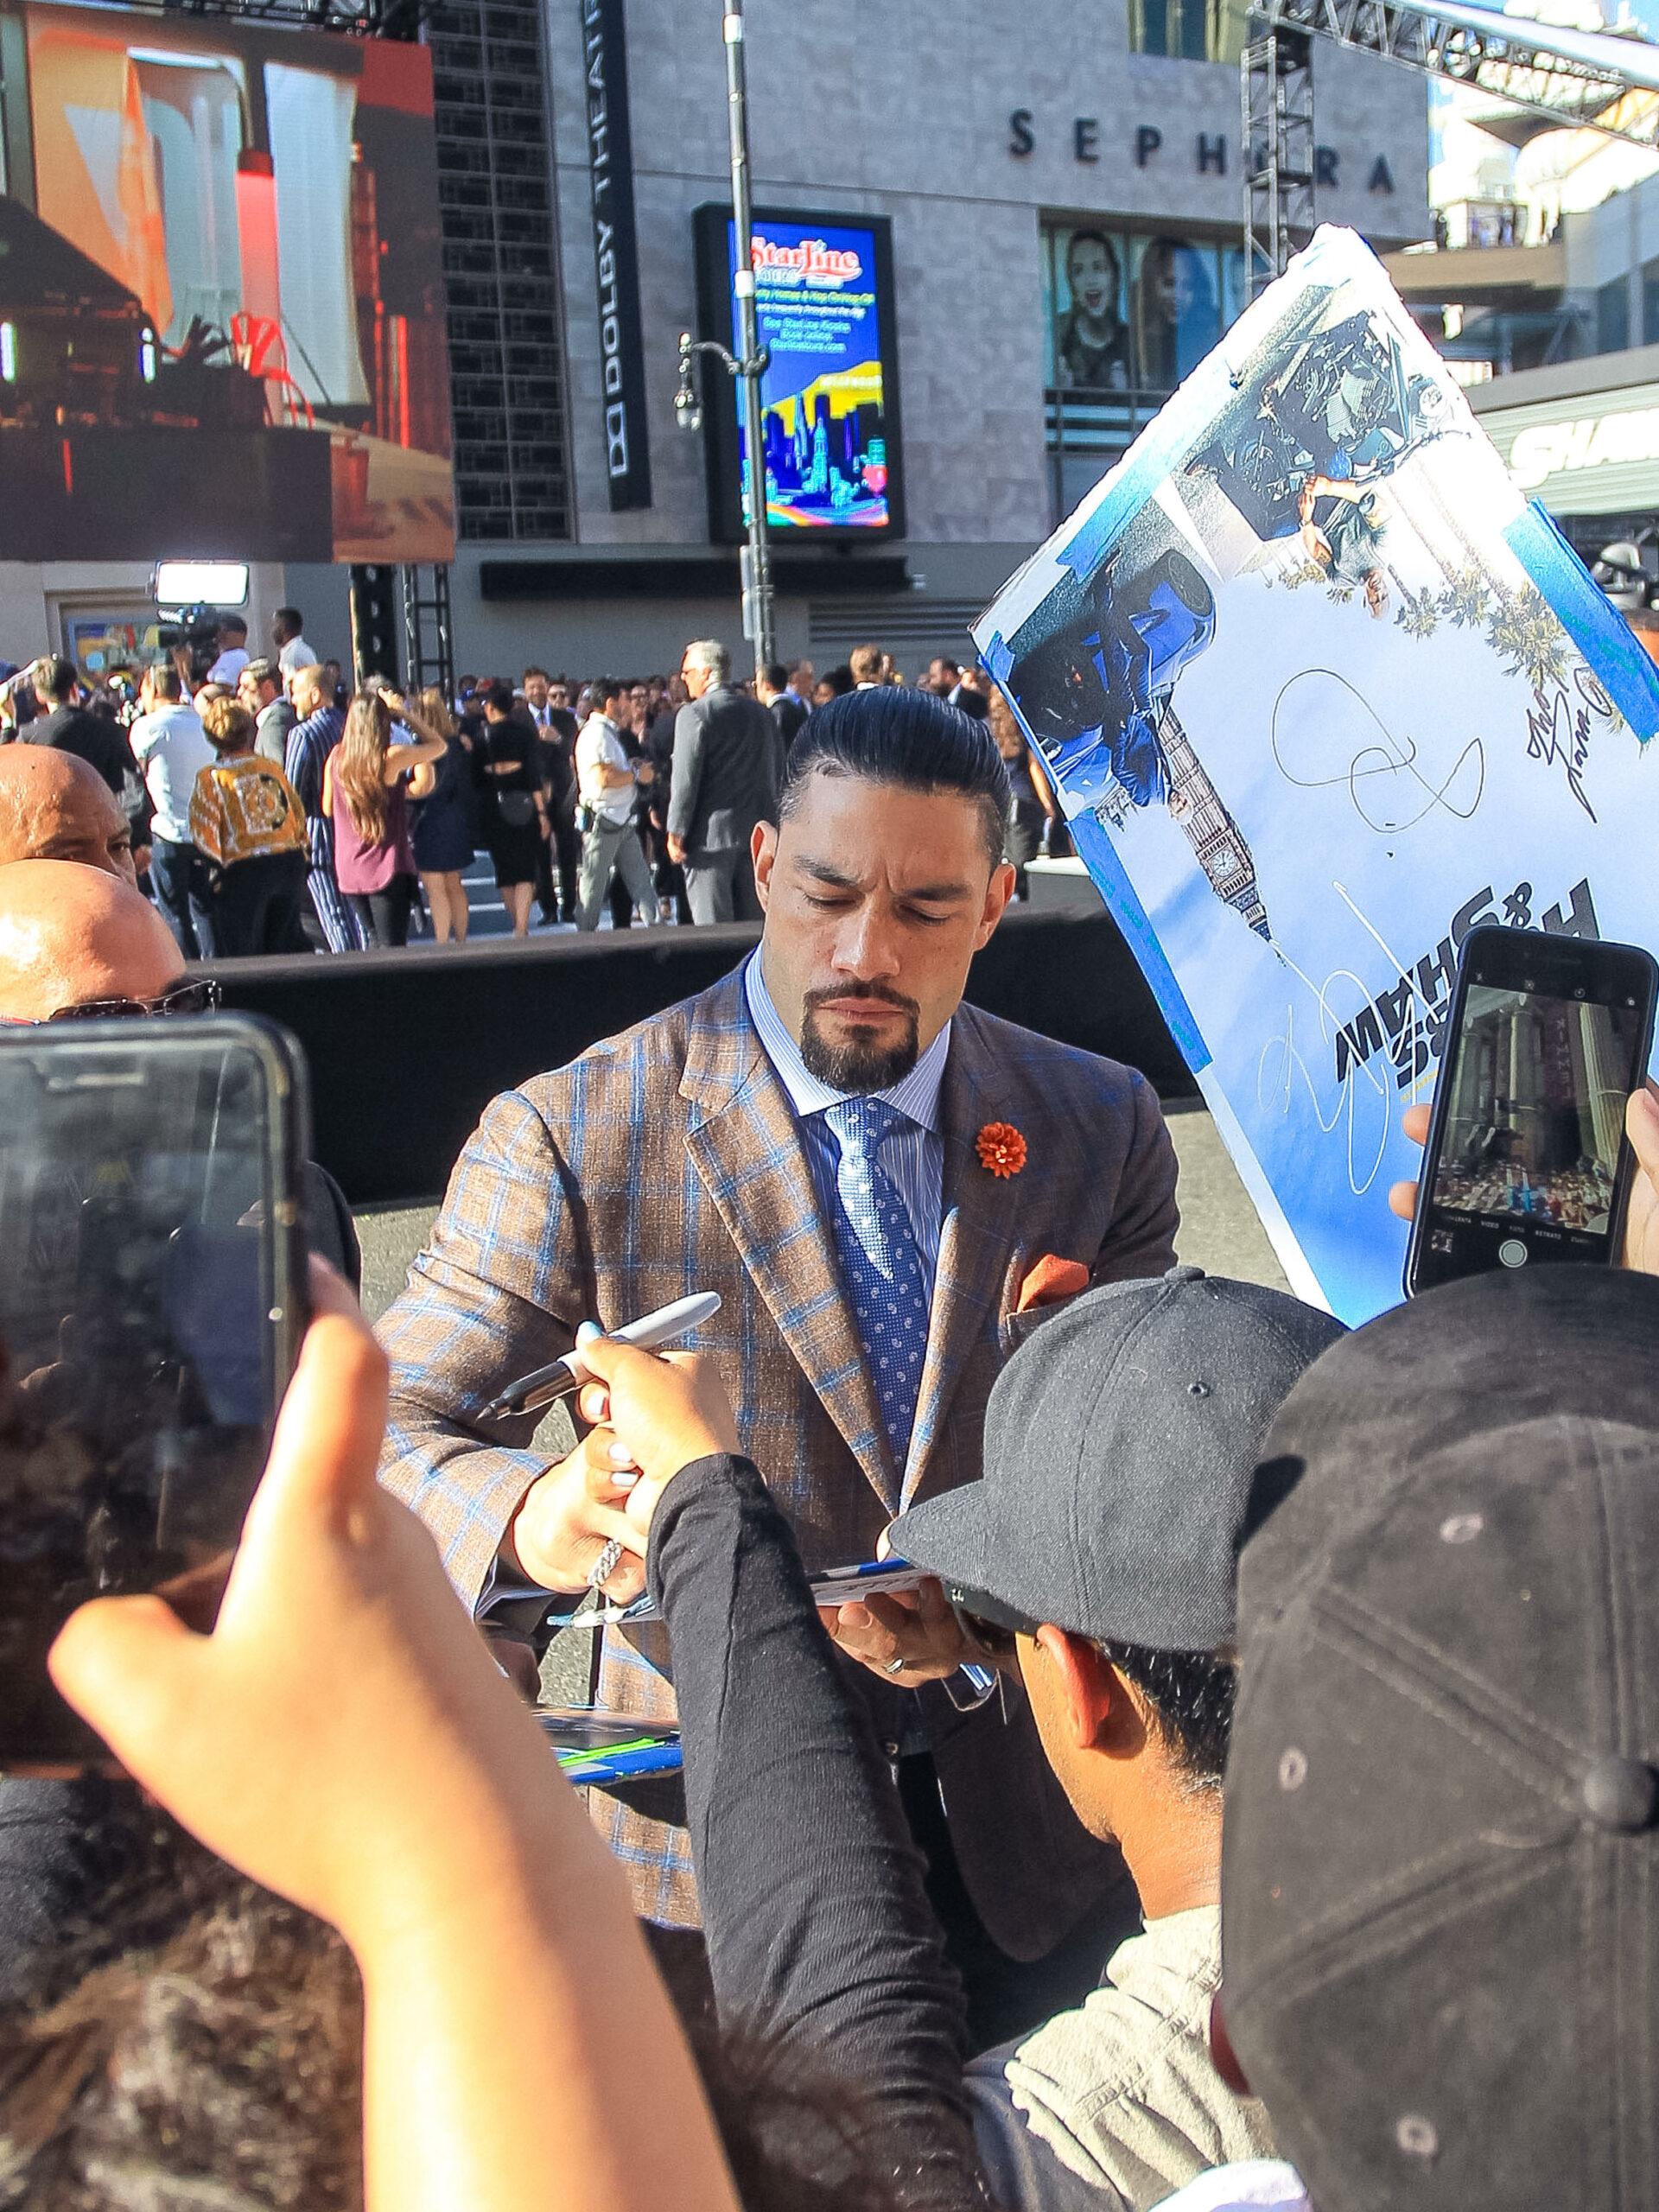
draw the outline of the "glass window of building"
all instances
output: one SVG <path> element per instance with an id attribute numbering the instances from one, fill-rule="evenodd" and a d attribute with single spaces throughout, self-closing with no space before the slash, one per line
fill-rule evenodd
<path id="1" fill-rule="evenodd" d="M 1168 393 L 1198 365 L 1243 305 L 1243 258 L 1239 249 L 1181 236 L 1134 237 L 1084 219 L 1044 225 L 1043 260 L 1049 386 L 1058 391 Z"/>
<path id="2" fill-rule="evenodd" d="M 1645 263 L 1641 271 L 1642 290 L 1642 343 L 1646 344 L 1659 343 L 1659 257 Z"/>
<path id="3" fill-rule="evenodd" d="M 1129 233 L 1086 216 L 1046 219 L 1041 238 L 1047 388 L 1046 418 L 1053 520 L 1070 510 L 1150 420 L 1174 387 L 1195 369 L 1248 302 L 1242 248 L 1185 235 Z"/>
<path id="4" fill-rule="evenodd" d="M 1624 350 L 1630 345 L 1629 283 L 1624 276 L 1599 287 L 1596 293 L 1596 350 L 1599 354 Z"/>
<path id="5" fill-rule="evenodd" d="M 1245 10 L 1224 0 L 1130 0 L 1128 22 L 1131 50 L 1178 59 L 1237 62 L 1242 50 Z"/>

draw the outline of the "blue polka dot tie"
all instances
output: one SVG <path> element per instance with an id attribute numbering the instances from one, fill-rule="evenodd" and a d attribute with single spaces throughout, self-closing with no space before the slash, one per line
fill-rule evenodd
<path id="1" fill-rule="evenodd" d="M 839 1148 L 836 1230 L 845 1278 L 895 1463 L 901 1474 L 906 1465 L 926 1348 L 931 1297 L 912 1224 L 895 1183 L 879 1160 L 880 1147 L 900 1116 L 896 1109 L 874 1097 L 860 1096 L 836 1103 L 823 1114 Z"/>

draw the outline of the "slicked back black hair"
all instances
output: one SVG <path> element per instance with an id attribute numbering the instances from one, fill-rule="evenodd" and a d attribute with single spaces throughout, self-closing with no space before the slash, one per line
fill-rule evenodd
<path id="1" fill-rule="evenodd" d="M 981 810 L 987 855 L 992 869 L 1002 860 L 1010 792 L 1007 768 L 988 728 L 931 693 L 906 687 L 880 686 L 842 695 L 815 710 L 796 736 L 789 755 L 779 807 L 780 819 L 789 818 L 804 787 L 816 774 L 849 776 L 921 792 L 954 794 L 975 803 Z"/>

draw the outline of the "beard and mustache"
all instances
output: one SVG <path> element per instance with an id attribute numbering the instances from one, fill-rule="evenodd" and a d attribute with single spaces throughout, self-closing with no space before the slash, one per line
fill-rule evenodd
<path id="1" fill-rule="evenodd" d="M 887 1090 L 910 1072 L 919 1057 L 918 1027 L 919 1009 L 916 1002 L 886 987 L 874 983 L 840 985 L 804 995 L 800 1048 L 803 1062 L 810 1075 L 829 1088 L 851 1096 Z M 836 1042 L 828 1035 L 820 1011 L 827 1001 L 867 1000 L 899 1011 L 906 1016 L 906 1027 L 895 1040 L 886 1044 L 874 1037 Z"/>

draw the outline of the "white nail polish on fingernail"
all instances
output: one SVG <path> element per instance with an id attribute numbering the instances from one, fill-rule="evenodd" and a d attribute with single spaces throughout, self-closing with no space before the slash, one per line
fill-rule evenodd
<path id="1" fill-rule="evenodd" d="M 640 1478 L 639 1471 L 635 1469 L 617 1471 L 613 1480 L 613 1485 L 616 1489 L 626 1491 L 634 1487 Z"/>

